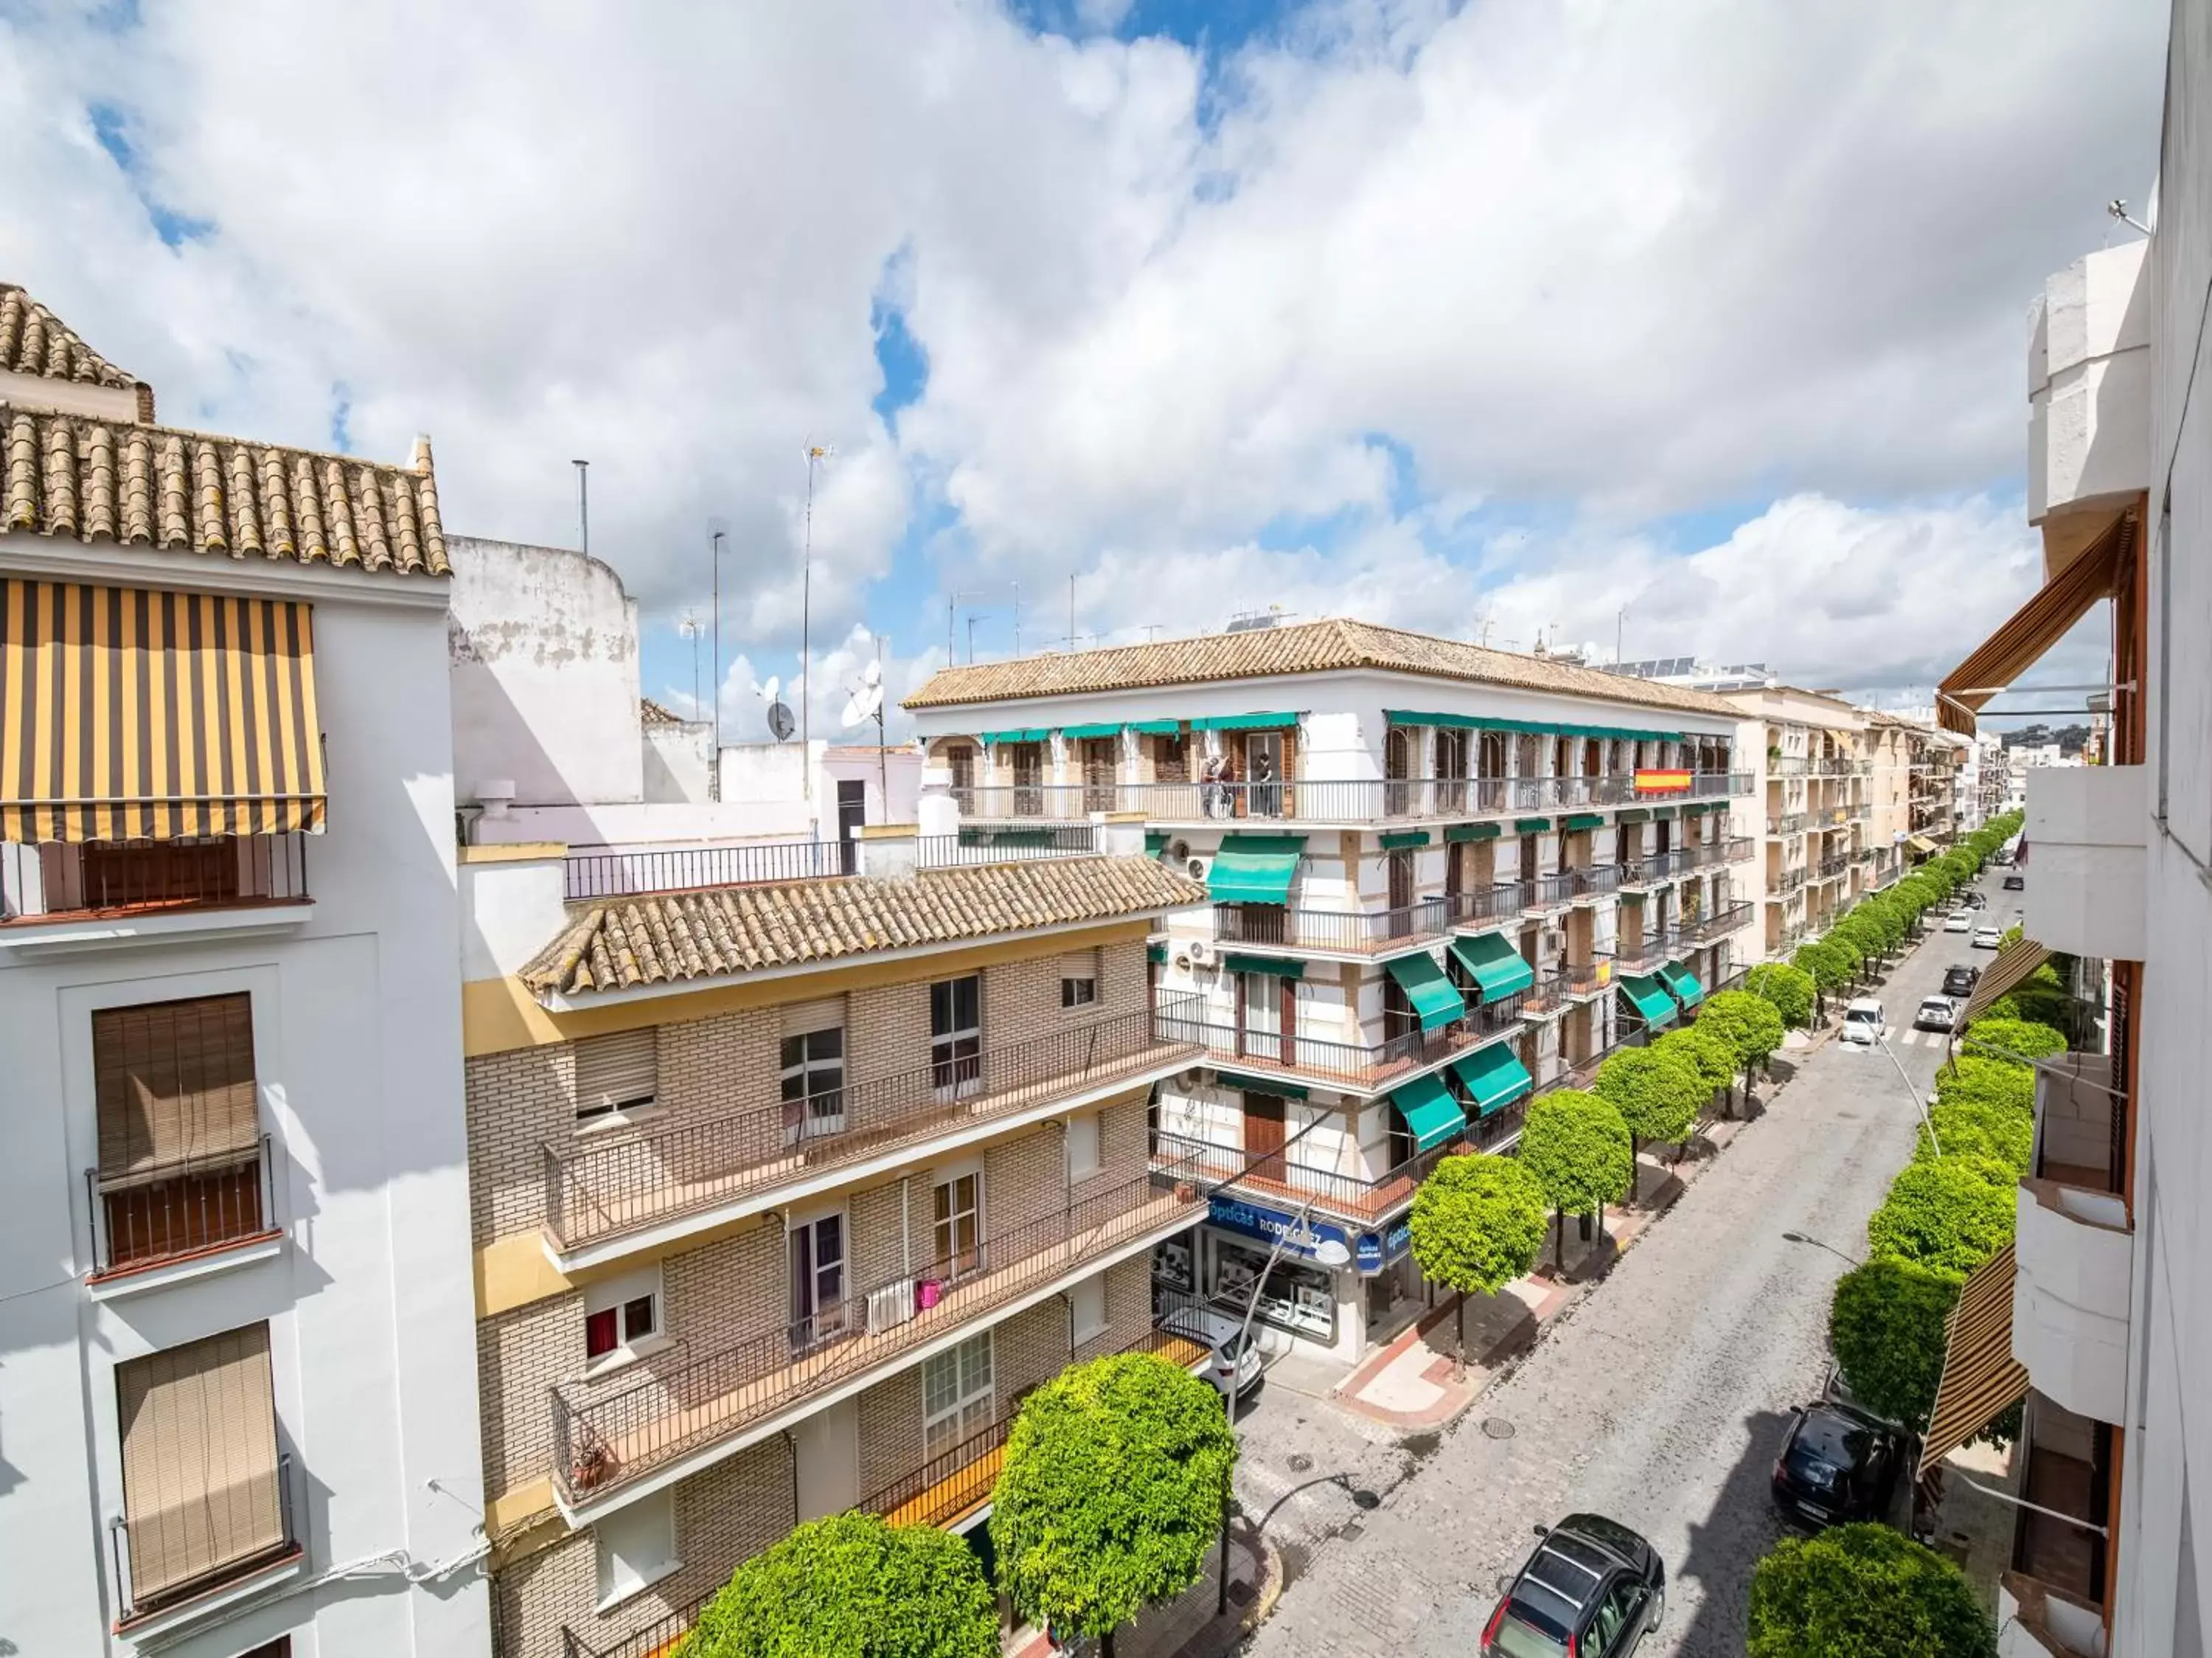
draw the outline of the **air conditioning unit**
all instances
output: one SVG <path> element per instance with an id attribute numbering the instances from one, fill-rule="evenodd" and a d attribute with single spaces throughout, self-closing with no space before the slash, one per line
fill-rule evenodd
<path id="1" fill-rule="evenodd" d="M 1205 881 L 1207 873 L 1206 865 L 1204 859 L 1194 856 L 1186 859 L 1187 874 L 1194 881 Z"/>
<path id="2" fill-rule="evenodd" d="M 1187 863 L 1194 862 L 1190 845 L 1187 839 L 1178 838 L 1172 841 L 1169 849 L 1170 857 L 1176 861 Z"/>
<path id="3" fill-rule="evenodd" d="M 1217 954 L 1214 946 L 1206 941 L 1192 941 L 1188 949 L 1189 958 L 1193 964 L 1201 966 L 1208 966 L 1214 964 Z"/>
<path id="4" fill-rule="evenodd" d="M 913 1280 L 902 1280 L 881 1287 L 869 1294 L 866 1307 L 866 1325 L 869 1334 L 879 1333 L 910 1320 L 915 1315 L 916 1302 L 915 1285 Z"/>

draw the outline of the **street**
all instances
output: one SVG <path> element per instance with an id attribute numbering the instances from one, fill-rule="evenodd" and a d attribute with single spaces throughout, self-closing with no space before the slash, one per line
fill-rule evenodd
<path id="1" fill-rule="evenodd" d="M 1887 1058 L 1832 1041 L 1796 1056 L 1796 1074 L 1723 1156 L 1524 1362 L 1434 1443 L 1389 1453 L 1314 1418 L 1336 1413 L 1297 1400 L 1313 1435 L 1310 1470 L 1240 1469 L 1240 1491 L 1285 1490 L 1342 1473 L 1381 1492 L 1380 1508 L 1358 1513 L 1340 1485 L 1325 1488 L 1341 1505 L 1329 1536 L 1282 1539 L 1291 1581 L 1276 1611 L 1244 1649 L 1257 1658 L 1291 1655 L 1473 1654 L 1500 1584 L 1528 1553 L 1534 1526 L 1581 1509 L 1605 1513 L 1644 1533 L 1665 1556 L 1670 1581 L 1664 1625 L 1642 1653 L 1720 1658 L 1743 1651 L 1748 1575 L 1778 1532 L 1766 1487 L 1790 1407 L 1816 1394 L 1826 1371 L 1825 1320 L 1832 1283 L 1864 1249 L 1864 1222 L 1911 1151 L 1917 1113 Z M 1923 1096 L 1942 1054 L 1941 1037 L 1907 1040 L 1912 1011 L 1954 961 L 1989 962 L 1965 935 L 1933 932 L 1881 987 L 1893 1050 Z M 1285 1462 L 1294 1441 L 1247 1430 L 1248 1456 Z"/>

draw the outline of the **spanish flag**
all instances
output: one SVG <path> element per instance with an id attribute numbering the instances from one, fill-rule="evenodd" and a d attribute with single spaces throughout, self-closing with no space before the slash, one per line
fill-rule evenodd
<path id="1" fill-rule="evenodd" d="M 1639 769 L 1634 774 L 1634 789 L 1639 794 L 1663 794 L 1685 792 L 1691 787 L 1692 773 L 1686 769 Z"/>

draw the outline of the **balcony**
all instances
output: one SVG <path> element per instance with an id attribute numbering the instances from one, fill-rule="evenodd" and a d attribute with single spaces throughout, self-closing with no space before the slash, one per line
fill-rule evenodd
<path id="1" fill-rule="evenodd" d="M 1750 923 L 1754 906 L 1749 901 L 1726 905 L 1705 916 L 1685 919 L 1677 930 L 1678 949 L 1703 947 L 1734 932 Z"/>
<path id="2" fill-rule="evenodd" d="M 1689 861 L 1686 867 L 1695 869 L 1714 867 L 1723 863 L 1747 862 L 1752 859 L 1756 850 L 1756 844 L 1751 837 L 1730 837 L 1719 840 L 1695 844 L 1684 850 L 1684 855 Z"/>
<path id="3" fill-rule="evenodd" d="M 1808 813 L 1800 813 L 1783 814 L 1769 814 L 1766 822 L 1766 833 L 1769 838 L 1786 838 L 1803 833 L 1810 825 L 1811 816 Z"/>
<path id="4" fill-rule="evenodd" d="M 1310 1206 L 1313 1213 L 1359 1228 L 1373 1227 L 1407 1210 L 1422 1179 L 1443 1156 L 1472 1148 L 1476 1124 L 1472 1120 L 1462 1132 L 1378 1176 L 1354 1175 L 1297 1165 L 1283 1154 L 1251 1161 L 1244 1150 L 1162 1132 L 1153 1135 L 1154 1166 L 1184 1169 L 1183 1176 L 1213 1189 L 1234 1182 L 1241 1192 L 1297 1210 Z"/>
<path id="5" fill-rule="evenodd" d="M 1157 1009 L 1116 1015 L 1073 1029 L 787 1102 L 611 1143 L 546 1146 L 544 1152 L 546 1228 L 567 1266 L 612 1257 L 635 1247 L 760 1211 L 781 1194 L 858 1178 L 871 1163 L 907 1161 L 926 1141 L 969 1139 L 1066 1108 L 1079 1097 L 1157 1080 L 1201 1056 L 1201 1047 L 1184 1032 L 1203 998 L 1165 998 Z"/>
<path id="6" fill-rule="evenodd" d="M 1133 1256 L 1194 1223 L 1196 1187 L 1171 1166 L 983 1239 L 961 1259 L 895 1275 L 787 1321 L 780 1320 L 714 1352 L 693 1358 L 681 1344 L 626 1372 L 615 1387 L 564 1382 L 550 1390 L 556 1496 L 571 1525 L 584 1526 L 623 1503 L 651 1475 L 679 1478 L 719 1461 L 805 1412 L 854 1393 L 869 1381 L 1051 1294 L 1063 1283 Z"/>
<path id="7" fill-rule="evenodd" d="M 2103 1609 L 2094 1603 L 2055 1588 L 2022 1572 L 2008 1570 L 2001 1575 L 1997 1589 L 1998 1658 L 2106 1658 L 2107 1646 Z"/>
<path id="8" fill-rule="evenodd" d="M 1297 906 L 1222 904 L 1214 907 L 1215 939 L 1224 946 L 1265 951 L 1289 951 L 1372 960 L 1402 953 L 1444 936 L 1452 923 L 1458 895 L 1424 899 L 1413 905 L 1381 911 L 1330 911 Z"/>
<path id="9" fill-rule="evenodd" d="M 1679 934 L 1672 929 L 1655 931 L 1634 942 L 1624 940 L 1615 948 L 1613 964 L 1616 975 L 1650 976 L 1659 966 L 1680 958 L 1684 947 Z"/>
<path id="10" fill-rule="evenodd" d="M 290 1576 L 299 1569 L 302 1551 L 295 1524 L 290 1457 L 279 1453 L 273 1467 L 244 1474 L 221 1490 L 177 1490 L 173 1505 L 134 1517 L 115 1516 L 109 1522 L 110 1565 L 113 1574 L 116 1633 L 148 1642 L 265 1588 L 280 1575 Z M 205 1454 L 197 1444 L 185 1450 Z"/>
<path id="11" fill-rule="evenodd" d="M 1783 899 L 1801 890 L 1808 881 L 1808 870 L 1802 866 L 1795 866 L 1781 870 L 1770 877 L 1766 888 L 1767 896 Z"/>
<path id="12" fill-rule="evenodd" d="M 1318 1086 L 1335 1091 L 1371 1094 L 1388 1090 L 1418 1073 L 1465 1054 L 1500 1033 L 1518 1028 L 1522 999 L 1516 996 L 1469 1008 L 1465 1017 L 1433 1029 L 1411 1029 L 1377 1044 L 1354 1043 L 1209 1021 L 1201 1013 L 1161 1013 L 1157 1022 L 1164 1035 L 1204 1050 L 1208 1061 L 1241 1072 Z"/>
<path id="13" fill-rule="evenodd" d="M 277 1240 L 268 1137 L 243 1151 L 186 1160 L 103 1179 L 96 1167 L 84 1172 L 92 1223 L 94 1270 L 88 1282 L 94 1289 L 112 1292 L 131 1283 L 167 1279 L 178 1269 L 222 1259 L 245 1247 Z"/>
<path id="14" fill-rule="evenodd" d="M 1502 881 L 1476 891 L 1447 895 L 1445 900 L 1449 914 L 1449 924 L 1453 930 L 1472 932 L 1492 930 L 1518 922 L 1534 900 L 1531 884 L 1520 881 Z"/>
<path id="15" fill-rule="evenodd" d="M 2042 1612 L 2040 1634 L 2050 1644 L 2001 1640 L 2000 1652 L 2041 1655 L 2048 1651 L 2081 1655 L 2102 1651 L 2102 1606 L 2107 1594 L 2106 1541 L 2098 1533 L 2110 1520 L 2112 1430 L 2072 1413 L 2032 1388 L 2025 1405 L 2022 1442 L 2013 1453 L 2021 1471 L 2019 1494 L 2031 1507 L 2015 1510 L 2013 1555 L 1999 1596 Z"/>
<path id="16" fill-rule="evenodd" d="M 283 834 L 114 843 L 0 843 L 0 947 L 246 930 L 297 925 L 313 912 L 307 874 L 307 837 L 302 832 Z"/>
<path id="17" fill-rule="evenodd" d="M 2115 1124 L 2124 1120 L 2105 1088 L 2112 1073 L 2107 1055 L 2069 1055 L 2073 1075 L 2039 1072 L 2034 1174 L 2020 1181 L 2015 1242 L 2017 1269 L 2013 1335 L 2014 1351 L 2039 1393 L 2079 1416 L 2109 1423 L 2123 1421 L 2131 1306 L 2133 1240 L 2129 1212 L 2114 1176 L 2124 1151 L 2115 1141 Z"/>
<path id="18" fill-rule="evenodd" d="M 1850 854 L 1840 854 L 1822 857 L 1816 868 L 1816 878 L 1823 882 L 1840 878 L 1850 872 L 1854 861 Z"/>
<path id="19" fill-rule="evenodd" d="M 1614 960 L 1608 953 L 1586 963 L 1566 963 L 1556 971 L 1560 982 L 1559 993 L 1571 1000 L 1577 1000 L 1598 995 L 1612 988 L 1614 982 Z"/>
<path id="20" fill-rule="evenodd" d="M 964 818 L 976 821 L 1077 822 L 1103 812 L 1139 813 L 1151 823 L 1200 826 L 1226 822 L 1289 820 L 1352 825 L 1411 820 L 1438 820 L 1605 808 L 1680 799 L 1725 799 L 1750 794 L 1754 778 L 1749 772 L 1698 772 L 1686 791 L 1640 792 L 1632 773 L 1522 777 L 1460 777 L 1122 783 L 1091 784 L 1013 783 L 957 787 L 951 791 Z"/>
<path id="21" fill-rule="evenodd" d="M 2033 867 L 2028 875 L 2024 921 L 2028 934 L 2057 951 L 2113 960 L 2142 960 L 2146 954 L 2146 768 L 2136 765 L 2039 768 L 2028 773 L 2025 840 L 2033 847 Z"/>
<path id="22" fill-rule="evenodd" d="M 1578 904 L 1591 902 L 1618 891 L 1621 883 L 1621 870 L 1616 864 L 1604 863 L 1577 868 L 1569 870 L 1571 902 Z"/>

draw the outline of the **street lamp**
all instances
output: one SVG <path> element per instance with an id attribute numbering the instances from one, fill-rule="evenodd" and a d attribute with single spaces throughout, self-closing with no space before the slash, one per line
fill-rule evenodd
<path id="1" fill-rule="evenodd" d="M 1845 1261 L 1855 1268 L 1864 1265 L 1863 1261 L 1821 1240 L 1796 1230 L 1786 1230 L 1781 1235 L 1784 1240 L 1823 1249 Z"/>

